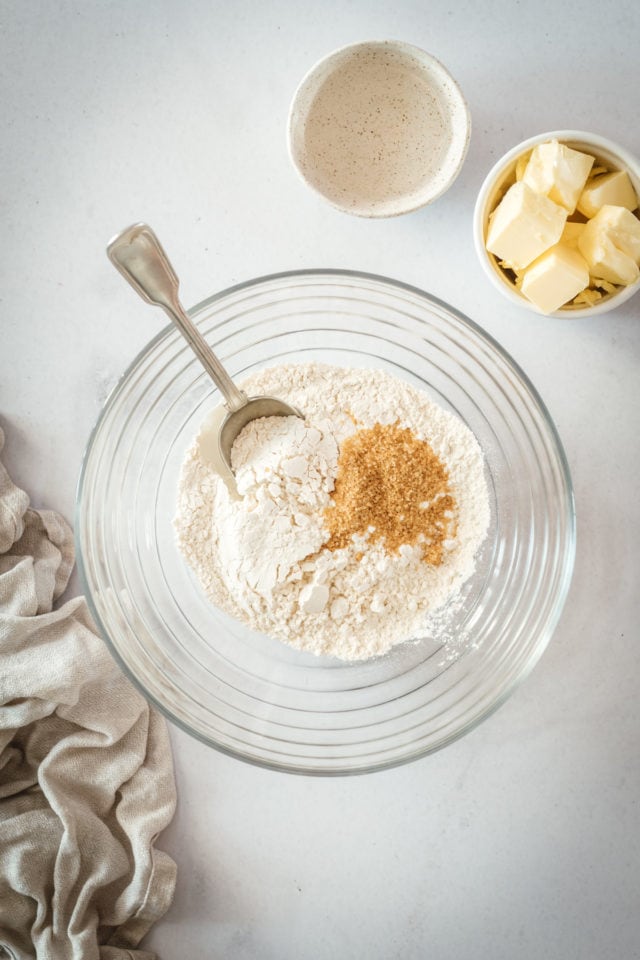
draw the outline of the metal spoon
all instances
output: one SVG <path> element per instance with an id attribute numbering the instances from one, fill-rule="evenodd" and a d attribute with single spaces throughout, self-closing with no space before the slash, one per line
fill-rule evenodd
<path id="1" fill-rule="evenodd" d="M 111 240 L 107 248 L 108 257 L 119 271 L 145 301 L 162 307 L 187 341 L 206 371 L 224 396 L 227 413 L 219 424 L 213 418 L 217 431 L 217 446 L 221 460 L 232 474 L 231 451 L 234 441 L 245 426 L 254 419 L 275 416 L 303 416 L 297 409 L 274 397 L 261 396 L 248 398 L 246 394 L 238 388 L 183 308 L 178 297 L 179 280 L 164 250 L 152 229 L 144 223 L 138 223 L 127 228 Z M 201 450 L 206 450 L 206 444 L 201 443 Z"/>

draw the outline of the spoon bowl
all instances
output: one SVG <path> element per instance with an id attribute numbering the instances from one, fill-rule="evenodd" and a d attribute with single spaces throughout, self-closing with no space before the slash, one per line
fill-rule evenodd
<path id="1" fill-rule="evenodd" d="M 225 462 L 231 464 L 231 450 L 236 438 L 248 423 L 256 419 L 280 416 L 303 417 L 297 409 L 274 397 L 260 396 L 247 399 L 247 403 L 238 409 L 227 413 L 220 428 L 218 436 L 218 444 L 221 456 Z"/>

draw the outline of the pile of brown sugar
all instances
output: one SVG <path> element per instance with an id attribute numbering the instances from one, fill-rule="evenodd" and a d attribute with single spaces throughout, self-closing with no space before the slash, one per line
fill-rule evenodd
<path id="1" fill-rule="evenodd" d="M 325 546 L 334 551 L 351 544 L 353 534 L 368 535 L 369 541 L 383 540 L 387 552 L 396 552 L 401 545 L 422 543 L 424 562 L 439 566 L 443 558 L 443 541 L 455 535 L 455 501 L 449 490 L 447 470 L 428 443 L 416 437 L 409 428 L 402 428 L 398 424 L 384 425 L 378 423 L 369 429 L 359 429 L 341 445 L 332 505 L 325 510 L 325 522 L 331 536 Z"/>

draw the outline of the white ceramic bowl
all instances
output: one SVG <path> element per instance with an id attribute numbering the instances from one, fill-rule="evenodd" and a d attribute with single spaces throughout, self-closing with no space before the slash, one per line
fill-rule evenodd
<path id="1" fill-rule="evenodd" d="M 487 250 L 485 245 L 489 216 L 499 201 L 507 185 L 514 180 L 516 163 L 519 157 L 541 143 L 555 139 L 573 148 L 593 155 L 611 170 L 623 169 L 627 171 L 638 196 L 640 197 L 640 161 L 616 143 L 598 135 L 574 130 L 556 130 L 532 137 L 518 144 L 505 154 L 492 168 L 483 183 L 476 202 L 473 223 L 474 242 L 477 254 L 484 271 L 496 288 L 514 304 L 537 313 L 542 312 L 521 293 L 499 265 L 495 256 Z M 640 278 L 637 282 L 603 298 L 593 306 L 586 307 L 564 306 L 549 316 L 568 318 L 590 317 L 607 312 L 624 303 L 640 289 Z"/>
<path id="2" fill-rule="evenodd" d="M 315 64 L 303 79 L 294 96 L 289 113 L 288 142 L 290 158 L 304 182 L 335 207 L 347 213 L 369 218 L 394 216 L 415 210 L 432 202 L 451 186 L 462 166 L 470 138 L 470 113 L 457 83 L 438 60 L 417 47 L 397 41 L 370 41 L 342 47 Z"/>

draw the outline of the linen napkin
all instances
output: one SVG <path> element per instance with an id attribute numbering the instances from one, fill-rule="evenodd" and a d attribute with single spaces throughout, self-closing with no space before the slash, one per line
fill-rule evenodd
<path id="1" fill-rule="evenodd" d="M 152 954 L 135 949 L 154 921 L 165 912 L 173 896 L 176 868 L 168 854 L 153 849 L 156 836 L 171 820 L 175 807 L 175 786 L 166 724 L 124 677 L 96 631 L 83 597 L 72 599 L 55 611 L 52 606 L 66 588 L 74 560 L 73 535 L 65 521 L 53 512 L 29 510 L 29 497 L 14 485 L 0 461 L 0 956 L 20 960 L 147 960 Z M 0 453 L 5 442 L 0 428 Z"/>

